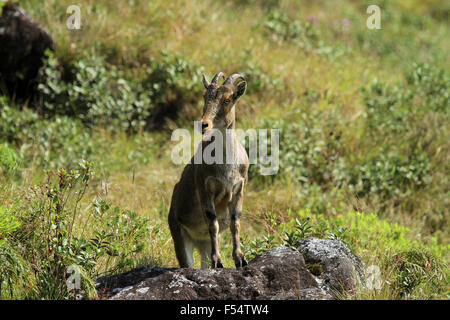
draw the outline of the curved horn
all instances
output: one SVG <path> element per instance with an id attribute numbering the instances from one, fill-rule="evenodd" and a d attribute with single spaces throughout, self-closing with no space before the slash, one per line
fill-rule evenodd
<path id="1" fill-rule="evenodd" d="M 202 81 L 205 89 L 207 89 L 209 86 L 210 85 L 207 80 L 204 74 L 202 76 Z"/>
<path id="2" fill-rule="evenodd" d="M 225 80 L 225 74 L 222 72 L 220 72 L 214 76 L 211 82 L 211 84 L 213 84 L 217 86 L 218 84 L 218 82 L 220 78 L 224 78 Z"/>
<path id="3" fill-rule="evenodd" d="M 243 75 L 241 74 L 233 74 L 229 76 L 224 83 L 225 86 L 230 86 L 228 87 L 234 86 L 237 82 L 238 80 L 245 81 L 245 79 Z"/>

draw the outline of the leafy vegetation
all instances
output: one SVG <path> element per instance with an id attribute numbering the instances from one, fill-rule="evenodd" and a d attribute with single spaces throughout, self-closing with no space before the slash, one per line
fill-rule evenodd
<path id="1" fill-rule="evenodd" d="M 193 131 L 191 121 L 200 119 L 202 107 L 202 72 L 209 78 L 218 71 L 243 73 L 248 81 L 248 90 L 237 106 L 237 128 L 280 129 L 280 171 L 274 176 L 261 176 L 257 165 L 251 165 L 242 218 L 242 243 L 247 259 L 279 245 L 294 245 L 303 238 L 314 237 L 343 240 L 366 264 L 380 266 L 383 282 L 381 290 L 360 289 L 359 299 L 449 299 L 449 291 L 449 140 L 449 50 L 448 5 L 443 1 L 387 1 L 301 2 L 284 0 L 262 1 L 129 1 L 112 4 L 109 0 L 81 1 L 82 30 L 65 29 L 67 0 L 19 1 L 26 11 L 48 29 L 57 43 L 55 52 L 48 52 L 38 79 L 38 96 L 23 101 L 0 93 L 0 299 L 74 299 L 81 293 L 95 299 L 94 278 L 142 265 L 177 266 L 167 222 L 171 193 L 183 167 L 171 163 L 171 130 L 180 127 Z M 367 5 L 376 3 L 381 9 L 381 30 L 366 29 Z M 232 268 L 230 233 L 225 232 L 221 242 L 224 265 Z M 81 292 L 67 289 L 71 266 L 80 274 Z M 310 265 L 311 270 L 320 273 L 318 266 Z"/>
<path id="2" fill-rule="evenodd" d="M 17 164 L 17 156 L 14 150 L 4 145 L 0 145 L 0 168 L 3 172 L 7 172 L 12 170 Z"/>

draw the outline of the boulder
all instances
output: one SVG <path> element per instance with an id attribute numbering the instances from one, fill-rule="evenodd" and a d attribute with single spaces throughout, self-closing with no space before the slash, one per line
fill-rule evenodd
<path id="1" fill-rule="evenodd" d="M 273 299 L 286 300 L 327 300 L 337 298 L 332 293 L 332 289 L 327 287 L 321 277 L 315 276 L 308 268 L 302 253 L 293 247 L 279 247 L 268 251 L 254 258 L 242 269 L 210 269 L 143 267 L 135 269 L 123 274 L 99 278 L 96 282 L 96 286 L 99 298 L 117 300 L 200 300 L 204 299 L 235 300 L 269 300 Z"/>
<path id="2" fill-rule="evenodd" d="M 43 64 L 44 53 L 46 49 L 53 49 L 54 42 L 48 31 L 28 16 L 24 10 L 17 5 L 13 4 L 4 4 L 0 21 L 0 82 L 4 81 L 10 94 L 21 97 L 26 97 L 33 89 L 33 82 Z"/>
<path id="3" fill-rule="evenodd" d="M 308 238 L 298 242 L 296 246 L 303 255 L 307 267 L 314 273 L 318 280 L 321 288 L 329 294 L 336 298 L 346 294 L 355 295 L 359 286 L 365 283 L 364 269 L 365 269 L 364 263 L 341 241 L 337 240 L 329 240 L 313 238 Z"/>

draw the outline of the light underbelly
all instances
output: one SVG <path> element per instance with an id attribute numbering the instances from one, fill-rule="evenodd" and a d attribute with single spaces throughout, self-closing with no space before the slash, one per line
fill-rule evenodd
<path id="1" fill-rule="evenodd" d="M 228 206 L 224 207 L 226 208 L 216 208 L 216 214 L 219 225 L 219 233 L 221 233 L 230 227 L 230 220 L 231 219 L 229 213 Z"/>
<path id="2" fill-rule="evenodd" d="M 190 226 L 184 225 L 183 227 L 187 232 L 192 239 L 201 240 L 210 240 L 209 228 L 208 223 L 206 217 L 202 217 L 195 225 L 188 225 Z M 221 207 L 216 207 L 216 214 L 217 220 L 219 224 L 219 233 L 221 233 L 229 228 L 230 224 L 230 217 L 229 213 L 228 206 Z"/>

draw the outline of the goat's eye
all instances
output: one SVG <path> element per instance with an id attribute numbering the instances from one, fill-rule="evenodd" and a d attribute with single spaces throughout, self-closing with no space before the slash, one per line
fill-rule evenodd
<path id="1" fill-rule="evenodd" d="M 225 104 L 229 104 L 230 103 L 230 99 L 226 99 L 222 102 Z"/>

